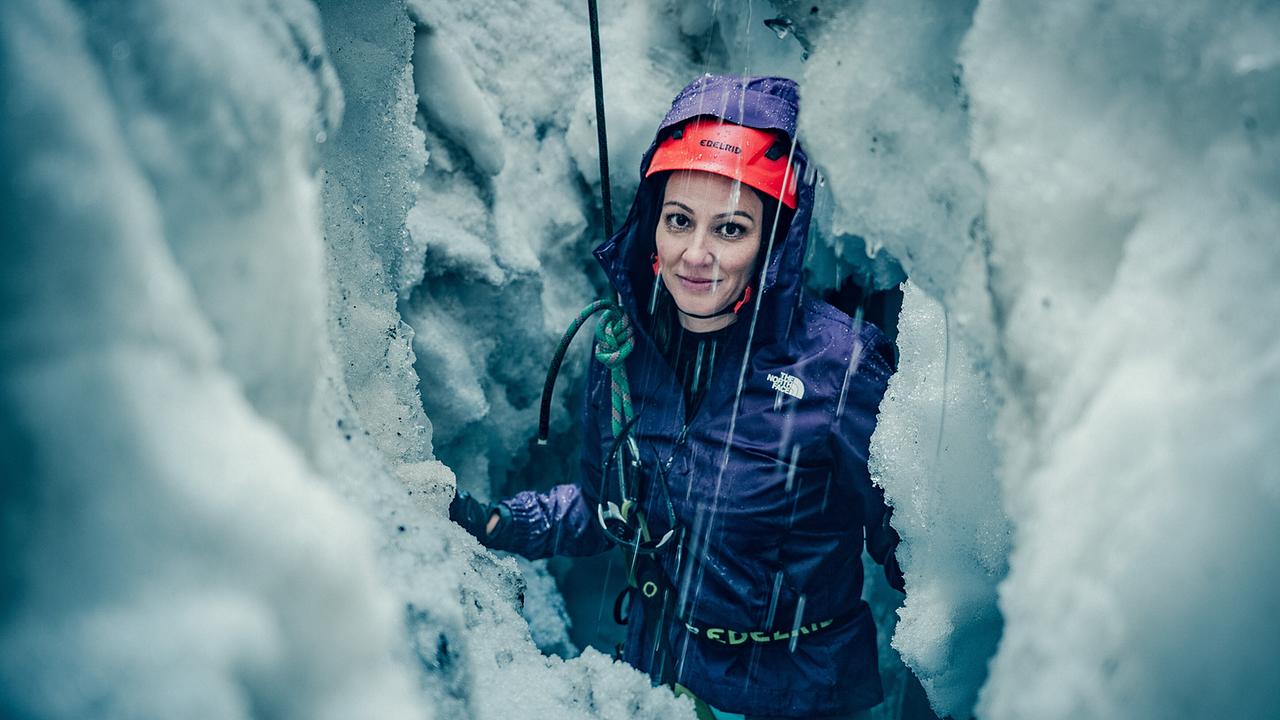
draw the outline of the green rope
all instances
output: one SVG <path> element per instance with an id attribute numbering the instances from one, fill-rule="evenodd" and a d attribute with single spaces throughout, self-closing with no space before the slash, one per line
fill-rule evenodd
<path id="1" fill-rule="evenodd" d="M 544 386 L 539 426 L 538 443 L 545 444 L 549 433 L 550 410 L 555 381 L 570 343 L 581 326 L 596 312 L 604 311 L 596 330 L 595 357 L 611 371 L 611 426 L 615 438 L 634 416 L 625 362 L 634 347 L 634 335 L 628 316 L 618 305 L 608 300 L 598 300 L 585 307 L 570 324 L 556 349 Z"/>
<path id="2" fill-rule="evenodd" d="M 625 361 L 635 346 L 633 332 L 626 314 L 617 305 L 611 305 L 606 308 L 596 328 L 596 340 L 595 357 L 611 371 L 611 426 L 614 437 L 618 436 L 624 427 L 634 416 Z"/>

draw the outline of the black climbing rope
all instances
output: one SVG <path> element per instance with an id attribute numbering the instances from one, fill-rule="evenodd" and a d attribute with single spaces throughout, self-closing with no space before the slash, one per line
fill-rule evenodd
<path id="1" fill-rule="evenodd" d="M 589 22 L 592 47 L 596 121 L 601 182 L 605 236 L 606 241 L 613 236 L 613 222 L 609 173 L 602 72 L 601 52 L 597 4 L 596 0 L 588 0 Z"/>
<path id="2" fill-rule="evenodd" d="M 558 345 L 546 378 L 542 395 L 537 440 L 538 445 L 546 445 L 549 434 L 552 395 L 560 367 L 574 334 L 589 317 L 599 311 L 605 311 L 604 317 L 597 328 L 596 356 L 610 369 L 612 382 L 612 428 L 616 436 L 633 415 L 624 362 L 632 347 L 632 334 L 626 313 L 614 301 L 598 300 L 587 306 L 573 322 Z M 605 234 L 606 241 L 613 236 L 613 222 L 609 173 L 597 0 L 587 0 L 592 51 L 597 133 Z"/>

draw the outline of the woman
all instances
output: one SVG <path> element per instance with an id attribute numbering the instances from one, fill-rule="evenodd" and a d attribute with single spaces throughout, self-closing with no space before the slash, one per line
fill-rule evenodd
<path id="1" fill-rule="evenodd" d="M 891 371 L 892 349 L 881 333 L 802 292 L 802 268 L 814 191 L 806 178 L 807 158 L 794 142 L 798 105 L 796 85 L 785 79 L 706 76 L 696 79 L 676 97 L 641 165 L 643 179 L 625 225 L 596 252 L 635 331 L 634 348 L 625 361 L 635 418 L 615 436 L 609 370 L 594 358 L 588 374 L 581 481 L 542 493 L 524 492 L 490 507 L 461 494 L 450 514 L 488 546 L 532 557 L 594 554 L 620 543 L 633 567 L 625 661 L 696 697 L 701 711 L 720 717 L 855 717 L 881 700 L 874 624 L 862 596 L 862 540 L 898 589 L 902 584 L 892 552 L 897 542 L 881 492 L 870 483 L 866 455 L 878 408 Z"/>

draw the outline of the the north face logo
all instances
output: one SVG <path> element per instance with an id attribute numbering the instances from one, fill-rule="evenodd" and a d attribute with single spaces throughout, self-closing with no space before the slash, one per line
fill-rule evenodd
<path id="1" fill-rule="evenodd" d="M 805 387 L 803 382 L 798 378 L 783 372 L 776 374 L 768 374 L 767 378 L 775 391 L 789 395 L 798 399 L 803 399 L 805 392 Z"/>

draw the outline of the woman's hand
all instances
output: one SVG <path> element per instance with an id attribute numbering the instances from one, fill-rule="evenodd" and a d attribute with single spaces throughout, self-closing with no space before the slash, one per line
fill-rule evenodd
<path id="1" fill-rule="evenodd" d="M 488 504 L 478 501 L 467 492 L 463 491 L 456 494 L 449 508 L 449 518 L 475 537 L 485 546 L 494 549 L 506 549 L 509 541 L 511 518 L 509 509 L 501 503 Z"/>

